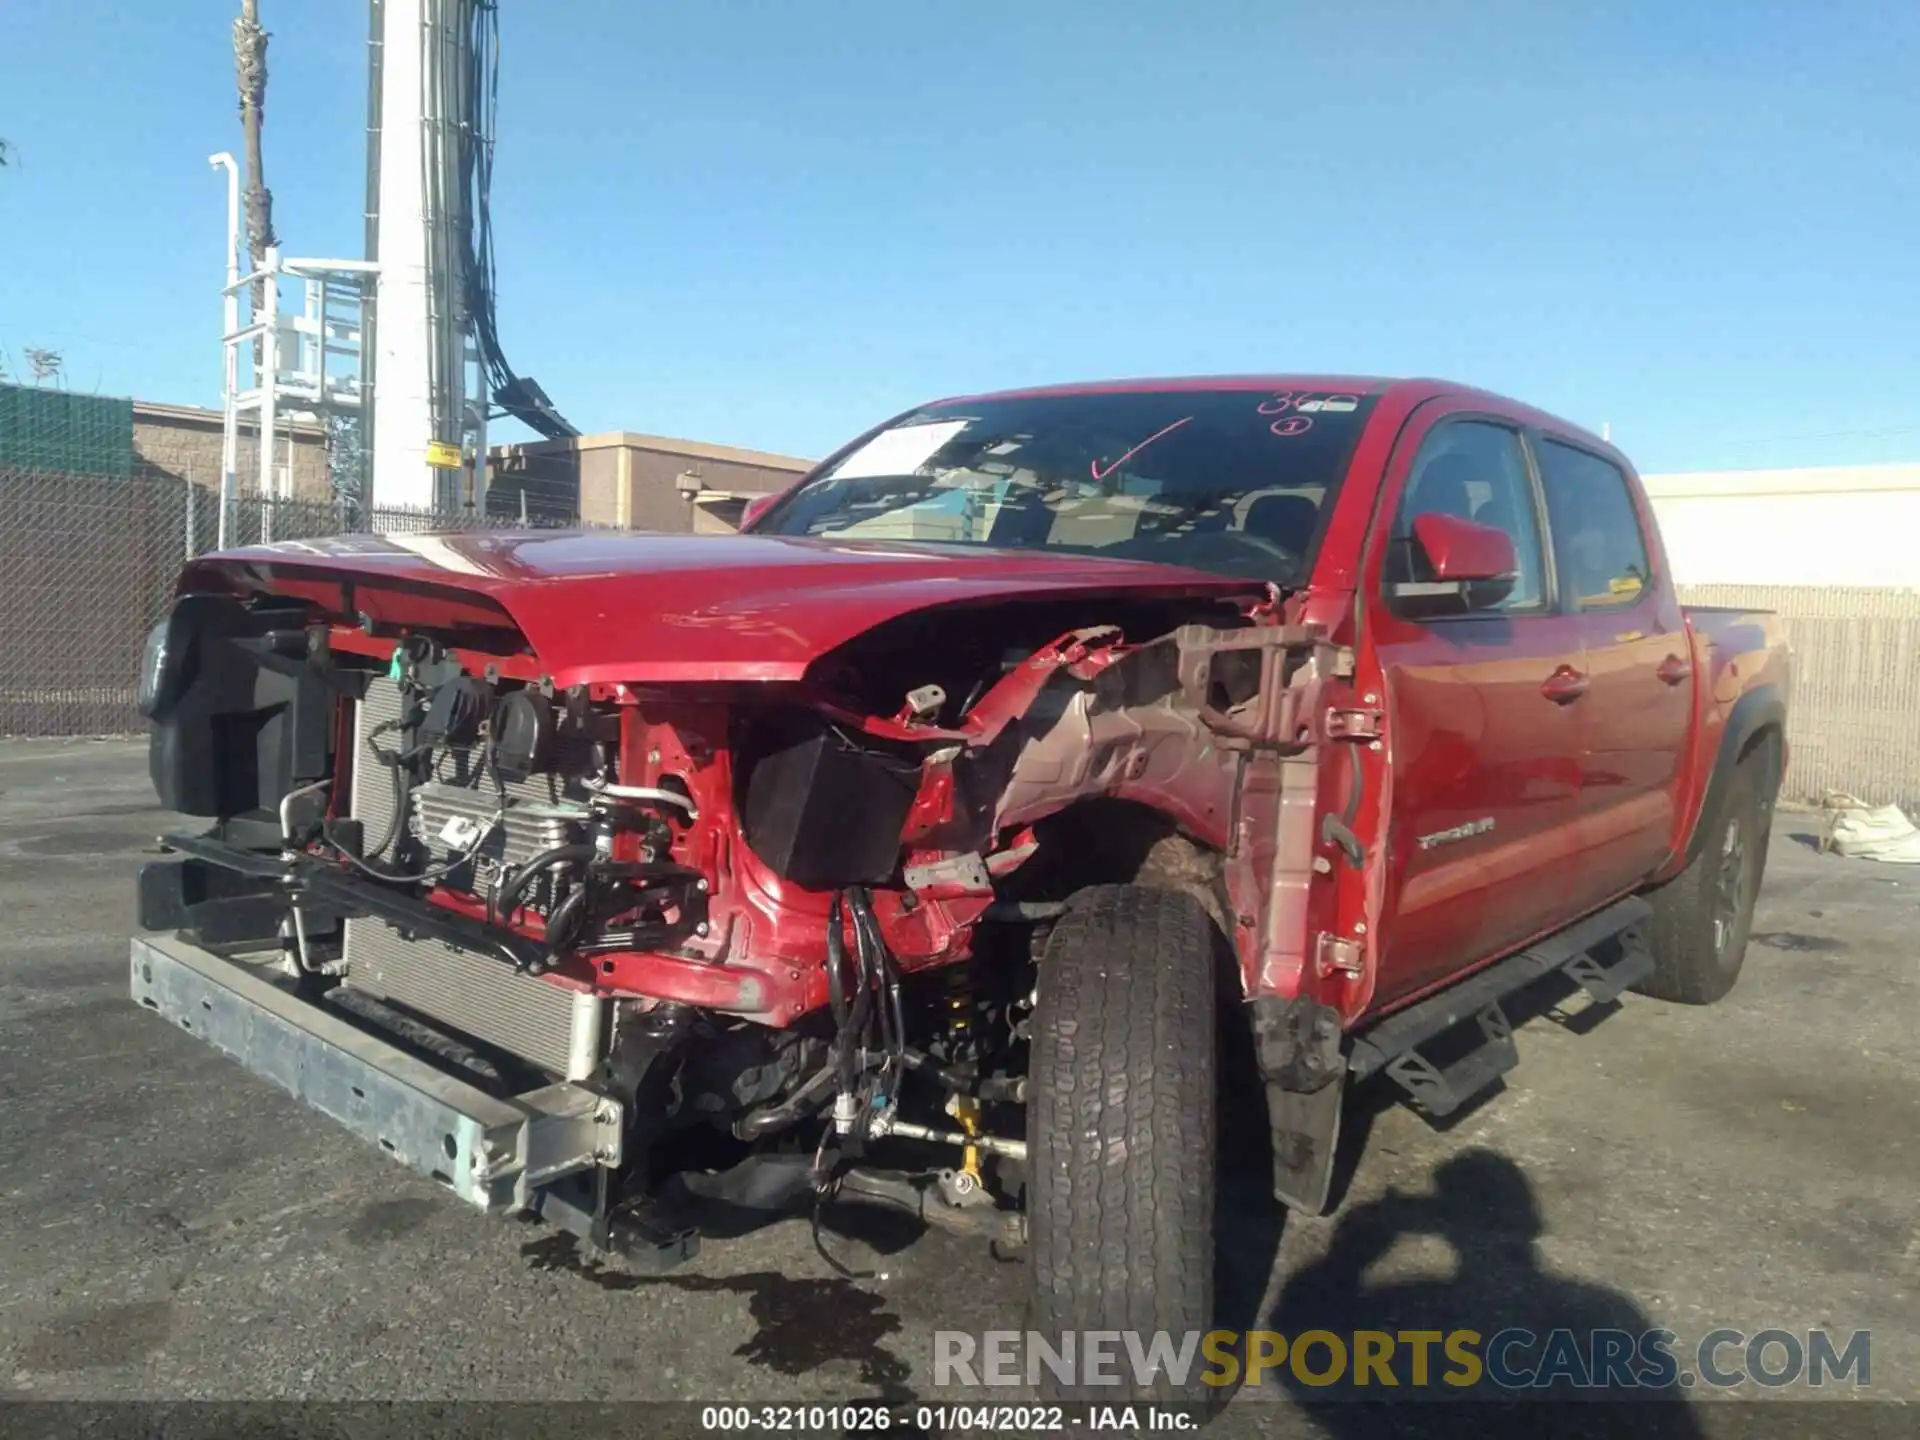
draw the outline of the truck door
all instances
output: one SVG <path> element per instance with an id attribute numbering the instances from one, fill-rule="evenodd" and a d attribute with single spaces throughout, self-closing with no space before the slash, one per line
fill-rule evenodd
<path id="1" fill-rule="evenodd" d="M 1536 432 L 1531 435 L 1546 501 L 1551 548 L 1566 608 L 1576 612 L 1581 631 L 1585 693 L 1572 708 L 1583 711 L 1584 733 L 1579 802 L 1580 856 L 1574 874 L 1573 909 L 1589 910 L 1642 883 L 1664 860 L 1674 825 L 1676 774 L 1690 723 L 1692 698 L 1691 651 L 1671 579 L 1654 571 L 1646 522 L 1627 476 L 1615 462 L 1567 440 Z"/>
<path id="2" fill-rule="evenodd" d="M 1389 464 L 1365 573 L 1369 633 L 1381 666 L 1393 778 L 1382 948 L 1375 997 L 1378 1002 L 1427 986 L 1475 961 L 1520 943 L 1566 918 L 1577 813 L 1581 714 L 1560 691 L 1581 666 L 1581 620 L 1556 606 L 1543 541 L 1543 505 L 1518 426 L 1444 399 L 1421 409 L 1403 431 Z M 1396 583 L 1418 580 L 1421 561 L 1410 534 L 1414 517 L 1432 511 L 1496 525 L 1512 537 L 1520 571 L 1511 590 L 1441 614 L 1393 595 Z"/>

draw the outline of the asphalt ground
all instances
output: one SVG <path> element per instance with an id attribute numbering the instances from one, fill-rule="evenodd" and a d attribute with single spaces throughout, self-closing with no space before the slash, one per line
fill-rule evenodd
<path id="1" fill-rule="evenodd" d="M 818 1255 L 804 1221 L 710 1242 L 688 1266 L 663 1277 L 600 1263 L 537 1224 L 486 1219 L 125 998 L 134 873 L 165 821 L 145 781 L 144 747 L 133 742 L 0 742 L 0 1396 L 7 1398 L 786 1402 L 859 1396 L 943 1401 L 932 1383 L 933 1331 L 1023 1328 L 1027 1270 L 1019 1261 L 905 1218 L 853 1211 L 824 1237 L 835 1254 L 872 1278 L 842 1279 Z M 1920 1401 L 1920 1056 L 1912 1043 L 1920 955 L 1920 873 L 1816 854 L 1810 817 L 1782 813 L 1745 973 L 1729 1000 L 1708 1009 L 1677 1007 L 1631 995 L 1606 1010 L 1573 1016 L 1550 993 L 1516 1007 L 1521 1064 L 1482 1104 L 1434 1129 L 1375 1083 L 1351 1100 L 1340 1209 L 1325 1219 L 1286 1219 L 1265 1200 L 1261 1167 L 1229 1161 L 1222 1206 L 1222 1320 L 1236 1328 L 1392 1330 L 1411 1321 L 1490 1332 L 1506 1323 L 1638 1331 L 1665 1326 L 1682 1358 L 1711 1330 L 1871 1331 L 1871 1383 L 1771 1389 L 1750 1381 L 1725 1393 L 1736 1402 L 1820 1398 L 1794 1408 L 1796 1433 L 1831 1433 L 1858 1398 Z M 1299 1408 L 1319 1396 L 1295 1379 L 1241 1388 L 1216 1428 L 1270 1433 L 1357 1434 L 1365 1407 Z M 1766 1405 L 1697 1403 L 1721 1398 L 1697 1382 L 1653 1429 L 1675 1434 L 1746 1434 Z"/>

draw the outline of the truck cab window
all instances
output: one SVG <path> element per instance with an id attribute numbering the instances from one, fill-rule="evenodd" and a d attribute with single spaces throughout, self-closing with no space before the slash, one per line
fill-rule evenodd
<path id="1" fill-rule="evenodd" d="M 1611 462 L 1585 451 L 1547 439 L 1538 450 L 1556 561 L 1566 591 L 1585 610 L 1636 604 L 1651 577 L 1648 554 L 1639 519 L 1625 476 Z"/>
<path id="2" fill-rule="evenodd" d="M 1440 513 L 1501 528 L 1512 538 L 1520 569 L 1511 593 L 1491 609 L 1506 612 L 1537 610 L 1544 604 L 1543 554 L 1529 477 L 1517 432 L 1477 420 L 1444 424 L 1428 436 L 1416 458 L 1403 495 L 1386 558 L 1384 581 L 1389 584 L 1420 579 L 1412 536 L 1412 521 L 1422 514 Z"/>

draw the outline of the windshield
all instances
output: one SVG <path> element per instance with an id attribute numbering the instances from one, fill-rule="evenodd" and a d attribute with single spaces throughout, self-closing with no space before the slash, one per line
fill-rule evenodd
<path id="1" fill-rule="evenodd" d="M 958 402 L 922 408 L 878 433 L 776 505 L 753 528 L 755 533 L 1075 551 L 1173 564 L 1284 584 L 1304 581 L 1322 517 L 1374 400 L 1370 395 L 1332 392 L 1235 390 L 1027 395 Z"/>

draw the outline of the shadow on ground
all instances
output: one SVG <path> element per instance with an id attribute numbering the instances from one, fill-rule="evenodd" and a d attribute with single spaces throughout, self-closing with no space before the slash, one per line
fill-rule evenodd
<path id="1" fill-rule="evenodd" d="M 1467 1149 L 1438 1166 L 1429 1194 L 1390 1192 L 1341 1215 L 1326 1254 L 1290 1276 L 1266 1322 L 1297 1350 L 1303 1337 L 1324 1332 L 1267 1379 L 1312 1410 L 1313 1420 L 1335 1439 L 1462 1428 L 1474 1433 L 1540 1432 L 1539 1402 L 1553 1402 L 1553 1434 L 1627 1434 L 1683 1439 L 1703 1434 L 1680 1386 L 1678 1364 L 1648 1348 L 1652 1323 L 1632 1298 L 1614 1288 L 1557 1274 L 1544 1264 L 1537 1244 L 1545 1226 L 1529 1180 L 1512 1160 L 1488 1149 Z M 1377 1281 L 1369 1275 L 1397 1246 L 1424 1239 L 1450 1251 L 1451 1271 Z M 1363 1345 L 1383 1361 L 1358 1385 L 1357 1359 Z M 1347 1364 L 1328 1382 L 1335 1353 L 1329 1339 L 1347 1346 Z M 1398 1385 L 1382 1383 L 1389 1367 Z"/>

